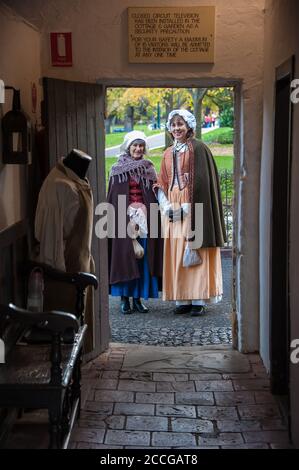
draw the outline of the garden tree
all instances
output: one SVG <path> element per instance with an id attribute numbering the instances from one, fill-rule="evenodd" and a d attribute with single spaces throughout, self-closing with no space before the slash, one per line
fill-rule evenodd
<path id="1" fill-rule="evenodd" d="M 128 132 L 132 131 L 134 128 L 134 106 L 127 105 L 125 109 L 124 128 L 125 131 Z"/>
<path id="2" fill-rule="evenodd" d="M 207 88 L 189 88 L 187 89 L 190 94 L 192 98 L 193 109 L 193 113 L 195 116 L 197 122 L 196 133 L 196 138 L 201 139 L 201 134 L 202 112 L 202 105 L 203 99 L 207 91 Z"/>
<path id="3" fill-rule="evenodd" d="M 110 116 L 114 116 L 119 119 L 121 118 L 121 114 L 122 114 L 124 110 L 120 108 L 122 97 L 126 90 L 126 88 L 122 88 L 120 87 L 118 88 L 109 88 L 107 89 L 106 112 L 107 117 Z"/>
<path id="4" fill-rule="evenodd" d="M 225 87 L 227 88 L 212 88 L 208 89 L 205 98 L 207 105 L 208 105 L 212 108 L 213 105 L 217 105 L 220 114 L 225 108 L 229 107 L 233 107 L 234 97 L 234 93 L 233 88 L 229 87 Z"/>
<path id="5" fill-rule="evenodd" d="M 114 88 L 108 90 L 107 97 L 108 106 L 107 113 L 109 117 L 111 113 L 118 116 L 117 117 L 123 121 L 126 115 L 127 106 L 134 107 L 135 122 L 142 118 L 148 121 L 156 114 L 158 101 L 162 106 L 163 111 L 164 100 L 163 97 L 164 93 L 168 91 L 168 89 L 151 88 Z"/>
<path id="6" fill-rule="evenodd" d="M 179 89 L 175 89 L 174 96 L 174 109 L 178 109 L 182 108 L 189 109 L 193 109 L 193 99 L 188 89 L 184 88 L 177 88 Z"/>
<path id="7" fill-rule="evenodd" d="M 204 107 L 220 113 L 222 125 L 233 126 L 233 88 L 132 88 L 120 88 L 109 88 L 107 91 L 107 109 L 106 132 L 109 132 L 111 124 L 116 120 L 126 123 L 128 122 L 128 108 L 130 111 L 131 127 L 132 126 L 133 114 L 135 123 L 141 120 L 147 123 L 153 119 L 157 121 L 157 109 L 159 104 L 162 119 L 166 120 L 169 112 L 173 109 L 182 108 L 190 109 L 195 115 L 198 123 L 196 133 L 196 138 L 201 138 L 202 111 Z M 169 136 L 166 131 L 166 145 L 170 144 Z"/>
<path id="8" fill-rule="evenodd" d="M 124 110 L 120 108 L 120 102 L 123 95 L 126 89 L 127 88 L 107 88 L 107 95 L 106 104 L 105 129 L 106 133 L 111 133 L 111 126 L 113 122 L 117 119 L 121 119 L 123 114 Z"/>
<path id="9" fill-rule="evenodd" d="M 150 105 L 149 100 L 149 94 L 145 91 L 148 89 L 140 88 L 127 88 L 123 94 L 120 101 L 120 109 L 122 109 L 124 114 L 126 109 L 128 109 L 128 106 L 134 108 L 134 112 L 135 122 L 139 120 L 143 117 L 147 115 L 147 110 Z"/>
<path id="10" fill-rule="evenodd" d="M 220 127 L 234 127 L 234 91 L 232 87 L 227 87 L 225 88 L 217 88 L 209 89 L 206 98 L 212 105 L 216 105 L 218 107 L 220 118 Z"/>
<path id="11" fill-rule="evenodd" d="M 110 88 L 107 92 L 107 117 L 112 115 L 119 119 L 123 120 L 125 118 L 127 106 L 133 106 L 135 114 L 137 120 L 144 117 L 148 120 L 155 116 L 156 118 L 157 104 L 160 103 L 162 118 L 165 119 L 170 111 L 175 108 L 186 107 L 186 108 L 192 106 L 192 101 L 187 90 L 182 88 Z"/>

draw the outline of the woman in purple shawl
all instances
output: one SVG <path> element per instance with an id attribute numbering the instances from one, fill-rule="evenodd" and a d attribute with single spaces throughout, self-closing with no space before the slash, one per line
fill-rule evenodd
<path id="1" fill-rule="evenodd" d="M 160 235 L 160 215 L 158 222 L 158 238 L 156 233 L 151 234 L 150 219 L 150 204 L 157 202 L 152 186 L 157 180 L 156 172 L 152 162 L 144 158 L 147 148 L 145 133 L 138 131 L 132 131 L 127 134 L 121 147 L 122 153 L 111 169 L 107 199 L 109 203 L 113 205 L 115 210 L 115 238 L 109 238 L 109 273 L 110 295 L 121 297 L 121 312 L 128 315 L 133 311 L 144 313 L 148 312 L 148 308 L 141 302 L 141 298 L 145 299 L 158 297 L 158 285 L 162 275 L 163 245 Z M 143 258 L 137 259 L 133 245 L 133 240 L 127 233 L 127 227 L 130 223 L 137 227 L 139 235 L 137 239 L 144 252 Z M 125 198 L 127 213 L 123 217 L 126 227 L 120 227 L 121 201 Z M 124 237 L 117 236 L 120 232 L 125 233 Z M 132 309 L 130 303 L 130 297 L 133 298 Z"/>

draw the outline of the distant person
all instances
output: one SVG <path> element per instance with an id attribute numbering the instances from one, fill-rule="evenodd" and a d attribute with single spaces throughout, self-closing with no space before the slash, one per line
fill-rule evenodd
<path id="1" fill-rule="evenodd" d="M 215 113 L 213 112 L 211 116 L 212 126 L 213 127 L 215 127 L 216 121 L 216 117 L 217 117 Z"/>
<path id="2" fill-rule="evenodd" d="M 125 230 L 126 238 L 109 238 L 109 273 L 110 295 L 121 297 L 120 309 L 123 314 L 131 314 L 132 310 L 142 313 L 147 313 L 149 309 L 142 303 L 141 299 L 158 298 L 158 281 L 162 276 L 163 248 L 163 239 L 151 237 L 151 228 L 149 222 L 151 203 L 158 203 L 152 188 L 157 179 L 156 171 L 152 162 L 144 157 L 147 152 L 146 135 L 140 131 L 133 131 L 126 134 L 121 149 L 122 153 L 117 161 L 112 167 L 110 175 L 107 201 L 114 206 L 116 217 L 118 217 L 118 206 L 120 202 L 118 196 L 125 196 L 127 213 Z M 137 241 L 143 250 L 143 256 L 138 259 L 134 250 L 133 241 L 127 233 L 127 226 L 131 220 L 139 235 Z M 115 231 L 117 236 L 119 230 L 117 218 Z M 131 307 L 130 296 L 133 300 Z"/>

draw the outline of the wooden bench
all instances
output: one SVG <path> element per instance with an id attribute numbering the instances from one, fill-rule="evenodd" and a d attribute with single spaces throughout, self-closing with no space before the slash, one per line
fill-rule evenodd
<path id="1" fill-rule="evenodd" d="M 81 385 L 80 387 L 81 374 L 82 348 L 87 327 L 84 322 L 84 296 L 86 288 L 91 285 L 96 289 L 98 285 L 96 277 L 91 274 L 79 273 L 74 274 L 62 272 L 36 262 L 31 262 L 27 268 L 42 267 L 45 277 L 74 285 L 77 293 L 76 304 L 76 314 L 55 311 L 34 313 L 17 307 L 13 304 L 5 305 L 0 305 L 0 335 L 3 339 L 5 344 L 5 364 L 0 364 L 0 407 L 19 409 L 48 409 L 49 418 L 50 448 L 66 448 L 74 422 L 80 411 Z M 23 342 L 24 337 L 29 330 L 38 331 L 39 336 L 31 338 L 29 345 Z M 64 332 L 72 330 L 73 334 L 71 341 L 63 341 Z"/>

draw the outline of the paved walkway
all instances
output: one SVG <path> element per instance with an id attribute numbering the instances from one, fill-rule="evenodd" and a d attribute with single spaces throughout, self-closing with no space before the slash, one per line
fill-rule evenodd
<path id="1" fill-rule="evenodd" d="M 159 448 L 213 448 L 252 448 L 256 449 L 289 448 L 287 427 L 279 406 L 269 391 L 269 381 L 258 355 L 243 355 L 233 350 L 228 346 L 172 348 L 117 344 L 111 344 L 110 349 L 83 369 L 83 396 L 81 417 L 73 432 L 69 447 L 78 449 Z"/>
<path id="2" fill-rule="evenodd" d="M 178 346 L 219 344 L 224 343 L 231 343 L 231 295 L 232 273 L 232 262 L 231 257 L 226 256 L 222 256 L 222 262 L 224 293 L 222 302 L 207 307 L 205 315 L 198 317 L 191 317 L 190 314 L 177 316 L 172 313 L 175 307 L 175 302 L 164 302 L 160 299 L 146 301 L 145 304 L 150 307 L 150 312 L 146 314 L 134 313 L 130 315 L 124 315 L 120 313 L 118 297 L 110 297 L 109 305 L 110 307 L 110 321 L 112 333 L 112 341 L 116 342 L 131 343 L 140 343 L 148 345 Z"/>

